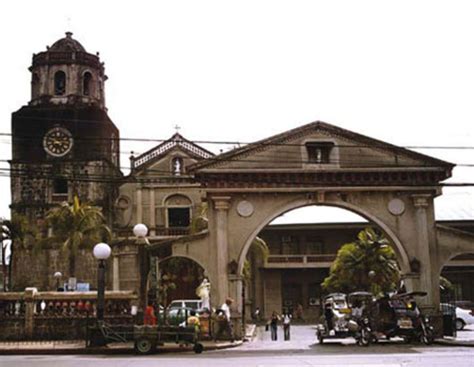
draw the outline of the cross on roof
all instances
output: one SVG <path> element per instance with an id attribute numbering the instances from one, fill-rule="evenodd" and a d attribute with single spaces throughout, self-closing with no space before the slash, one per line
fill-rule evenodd
<path id="1" fill-rule="evenodd" d="M 181 128 L 180 126 L 176 124 L 174 127 L 174 129 L 176 130 L 177 134 Z"/>

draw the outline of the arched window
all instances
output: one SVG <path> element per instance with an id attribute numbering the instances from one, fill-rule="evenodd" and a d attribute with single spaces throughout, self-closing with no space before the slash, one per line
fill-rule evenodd
<path id="1" fill-rule="evenodd" d="M 66 91 L 66 74 L 62 71 L 57 71 L 54 76 L 54 91 L 55 95 L 64 95 Z"/>
<path id="2" fill-rule="evenodd" d="M 189 227 L 191 219 L 191 207 L 192 203 L 190 199 L 182 195 L 176 194 L 168 197 L 165 203 L 166 208 L 167 212 L 166 214 L 167 218 L 167 228 L 179 228 L 183 229 Z"/>
<path id="3" fill-rule="evenodd" d="M 32 78 L 32 98 L 35 98 L 39 96 L 40 79 L 37 73 L 33 73 Z"/>
<path id="4" fill-rule="evenodd" d="M 86 72 L 83 76 L 83 95 L 88 96 L 90 96 L 92 93 L 92 75 L 90 72 Z"/>

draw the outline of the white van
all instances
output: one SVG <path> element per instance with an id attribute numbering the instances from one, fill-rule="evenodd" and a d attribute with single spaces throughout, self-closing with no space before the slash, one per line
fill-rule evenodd
<path id="1" fill-rule="evenodd" d="M 189 308 L 195 310 L 200 310 L 202 306 L 202 303 L 200 299 L 191 299 L 187 300 L 175 300 L 170 303 L 167 309 L 185 308 Z"/>

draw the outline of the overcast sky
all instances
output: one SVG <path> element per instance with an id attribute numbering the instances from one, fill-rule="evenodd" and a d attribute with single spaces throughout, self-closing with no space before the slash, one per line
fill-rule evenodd
<path id="1" fill-rule="evenodd" d="M 147 138 L 166 139 L 174 133 L 173 125 L 181 126 L 180 132 L 190 140 L 234 141 L 251 142 L 317 120 L 323 121 L 400 146 L 474 146 L 474 1 L 381 1 L 257 1 L 87 1 L 33 1 L 16 0 L 0 2 L 0 35 L 2 51 L 0 59 L 0 133 L 11 133 L 11 113 L 27 103 L 30 97 L 30 67 L 32 54 L 43 51 L 70 30 L 90 54 L 99 51 L 109 79 L 106 84 L 106 95 L 109 114 L 125 138 Z M 474 150 L 420 151 L 456 163 L 474 164 Z M 0 178 L 0 216 L 9 216 L 9 178 Z M 129 166 L 128 151 L 142 152 L 154 145 L 122 142 L 122 166 Z M 474 182 L 474 168 L 456 168 L 452 182 Z M 10 137 L 0 137 L 1 159 L 9 159 L 11 155 Z M 469 189 L 446 190 L 445 199 Z M 214 152 L 231 147 L 205 146 Z"/>

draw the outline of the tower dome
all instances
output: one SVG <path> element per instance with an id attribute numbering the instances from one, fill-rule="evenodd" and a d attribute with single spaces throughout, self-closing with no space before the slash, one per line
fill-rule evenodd
<path id="1" fill-rule="evenodd" d="M 96 105 L 105 108 L 104 82 L 108 79 L 104 72 L 104 65 L 100 60 L 98 54 L 89 54 L 81 43 L 72 38 L 72 32 L 66 32 L 66 36 L 58 40 L 45 51 L 33 55 L 33 61 L 30 70 L 32 74 L 31 89 L 31 98 L 30 105 L 51 105 L 77 104 Z"/>
<path id="2" fill-rule="evenodd" d="M 66 32 L 66 37 L 60 39 L 53 44 L 48 50 L 50 52 L 86 52 L 85 48 L 76 40 L 72 38 L 73 33 L 71 32 Z"/>

